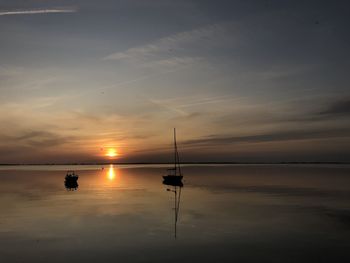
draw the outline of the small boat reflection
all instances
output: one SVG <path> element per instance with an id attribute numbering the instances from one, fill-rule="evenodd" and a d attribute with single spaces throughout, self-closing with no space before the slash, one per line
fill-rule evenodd
<path id="1" fill-rule="evenodd" d="M 77 182 L 79 177 L 74 171 L 68 171 L 66 175 L 64 184 L 66 189 L 70 191 L 74 191 L 78 189 L 78 185 L 79 186 Z"/>
<path id="2" fill-rule="evenodd" d="M 181 181 L 175 182 L 170 182 L 164 179 L 163 184 L 169 186 L 166 190 L 170 192 L 173 192 L 175 196 L 174 203 L 174 234 L 175 240 L 177 237 L 177 224 L 179 212 L 181 196 L 181 190 L 183 186 L 183 184 Z"/>
<path id="3" fill-rule="evenodd" d="M 79 185 L 78 184 L 77 182 L 69 182 L 65 181 L 64 186 L 65 184 L 65 188 L 69 191 L 73 191 L 77 190 Z"/>

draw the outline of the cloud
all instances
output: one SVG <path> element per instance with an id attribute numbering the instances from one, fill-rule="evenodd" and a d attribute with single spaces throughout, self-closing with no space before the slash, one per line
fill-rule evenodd
<path id="1" fill-rule="evenodd" d="M 53 132 L 48 131 L 36 130 L 27 130 L 21 132 L 18 134 L 8 134 L 4 133 L 0 134 L 0 140 L 2 143 L 0 144 L 2 147 L 6 146 L 19 147 L 23 148 L 24 147 L 30 148 L 37 147 L 44 148 L 63 145 L 75 139 L 71 136 L 63 136 Z"/>
<path id="2" fill-rule="evenodd" d="M 234 96 L 227 95 L 225 96 L 200 96 L 188 97 L 190 96 L 184 97 L 175 98 L 161 99 L 156 99 L 146 98 L 147 101 L 155 105 L 159 106 L 172 112 L 177 113 L 183 116 L 194 117 L 193 112 L 187 112 L 187 109 L 194 107 L 210 104 L 219 104 L 225 102 L 230 102 L 234 100 L 238 100 L 241 99 Z M 195 116 L 199 116 L 198 112 L 196 112 Z"/>
<path id="3" fill-rule="evenodd" d="M 349 227 L 350 227 L 350 210 L 334 209 L 324 209 L 325 211 L 325 215 L 326 215 L 331 218 L 336 220 L 336 221 L 345 225 Z"/>
<path id="4" fill-rule="evenodd" d="M 40 131 L 36 130 L 34 131 L 30 131 L 24 132 L 20 135 L 11 137 L 12 141 L 21 142 L 19 143 L 34 147 L 49 147 L 56 146 L 64 144 L 68 142 L 73 138 L 71 137 L 64 137 L 60 135 L 51 132 L 45 131 Z"/>
<path id="5" fill-rule="evenodd" d="M 184 108 L 185 108 L 197 106 L 209 104 L 214 104 L 219 103 L 232 101 L 241 99 L 241 98 L 233 96 L 227 95 L 225 96 L 206 97 L 196 99 L 183 104 L 181 104 L 177 107 Z"/>
<path id="6" fill-rule="evenodd" d="M 148 103 L 149 102 L 155 105 L 175 113 L 179 114 L 183 116 L 186 116 L 188 113 L 184 111 L 170 105 L 168 105 L 165 103 L 159 100 L 152 99 L 148 99 Z"/>
<path id="7" fill-rule="evenodd" d="M 186 69 L 186 67 L 199 60 L 192 59 L 188 58 L 189 59 L 178 60 L 175 58 L 165 61 L 160 61 L 162 60 L 146 63 L 141 66 L 152 68 L 156 68 L 156 66 L 158 70 L 150 74 L 146 74 L 135 78 L 119 82 L 115 84 L 108 86 L 104 87 L 103 90 L 114 89 L 118 87 L 118 88 L 126 86 L 130 84 L 154 78 L 164 75 L 181 71 L 182 70 Z M 94 90 L 91 91 L 94 92 Z M 87 93 L 86 91 L 85 94 Z"/>
<path id="8" fill-rule="evenodd" d="M 178 67 L 183 67 L 185 66 L 194 64 L 201 61 L 202 59 L 198 57 L 181 57 L 173 56 L 175 57 L 171 57 L 163 59 L 156 60 L 142 64 L 143 67 L 153 68 L 157 67 L 158 68 L 164 69 Z"/>
<path id="9" fill-rule="evenodd" d="M 320 113 L 322 115 L 339 114 L 350 114 L 350 100 L 341 100 L 343 101 L 338 101 L 334 103 L 326 110 Z"/>
<path id="10" fill-rule="evenodd" d="M 72 13 L 77 12 L 77 9 L 75 8 L 57 8 L 53 9 L 39 9 L 25 10 L 7 11 L 0 11 L 0 16 L 11 15 L 28 15 L 39 14 L 58 13 Z"/>
<path id="11" fill-rule="evenodd" d="M 242 136 L 225 136 L 213 135 L 205 137 L 200 139 L 190 140 L 183 142 L 183 144 L 195 146 L 195 145 L 202 146 L 207 146 L 227 144 L 244 143 L 258 143 L 276 141 L 300 140 L 311 139 L 321 139 L 343 137 L 349 137 L 350 129 L 342 129 L 336 130 L 331 130 L 307 131 L 290 131 L 270 133 L 254 135 Z"/>
<path id="12" fill-rule="evenodd" d="M 24 69 L 21 67 L 12 67 L 4 65 L 0 65 L 0 77 L 15 77 L 19 75 L 24 73 Z"/>
<path id="13" fill-rule="evenodd" d="M 130 48 L 124 51 L 120 52 L 116 52 L 104 57 L 104 60 L 113 60 L 142 59 L 146 59 L 157 54 L 164 53 L 169 55 L 173 52 L 179 51 L 177 49 L 183 50 L 184 46 L 188 45 L 195 42 L 201 41 L 202 45 L 204 45 L 206 41 L 213 38 L 217 39 L 217 35 L 224 35 L 227 30 L 225 23 L 218 23 L 215 24 L 204 26 L 193 30 L 185 31 L 164 37 L 157 40 L 148 44 L 142 46 Z"/>

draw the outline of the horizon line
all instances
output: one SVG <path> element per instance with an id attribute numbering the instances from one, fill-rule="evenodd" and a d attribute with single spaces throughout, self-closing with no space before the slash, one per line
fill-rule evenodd
<path id="1" fill-rule="evenodd" d="M 75 163 L 0 163 L 0 166 L 9 166 L 32 165 L 164 165 L 172 165 L 172 162 L 95 162 L 97 163 L 91 162 L 83 162 L 81 163 L 77 162 Z M 181 164 L 185 165 L 190 164 L 350 164 L 350 161 L 294 161 L 272 162 L 206 162 L 197 161 L 193 162 L 182 162 Z"/>

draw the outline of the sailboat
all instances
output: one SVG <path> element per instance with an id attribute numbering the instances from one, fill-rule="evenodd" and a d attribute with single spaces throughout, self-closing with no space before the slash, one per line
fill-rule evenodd
<path id="1" fill-rule="evenodd" d="M 181 170 L 179 156 L 177 148 L 176 137 L 176 130 L 174 127 L 174 167 L 169 169 L 167 169 L 168 174 L 165 176 L 163 176 L 164 181 L 163 182 L 164 184 L 176 186 L 182 186 L 182 180 L 183 176 Z"/>

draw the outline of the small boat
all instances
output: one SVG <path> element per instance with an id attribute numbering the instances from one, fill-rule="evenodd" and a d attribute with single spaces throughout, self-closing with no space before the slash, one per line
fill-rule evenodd
<path id="1" fill-rule="evenodd" d="M 73 171 L 67 171 L 64 184 L 67 190 L 72 190 L 70 191 L 77 190 L 78 186 L 78 183 L 77 183 L 79 176 Z"/>
<path id="2" fill-rule="evenodd" d="M 79 177 L 78 174 L 77 174 L 73 171 L 67 171 L 67 173 L 65 179 L 66 182 L 77 182 Z"/>
<path id="3" fill-rule="evenodd" d="M 177 148 L 176 137 L 176 130 L 174 127 L 174 167 L 169 169 L 167 169 L 169 175 L 163 176 L 164 182 L 163 180 L 163 184 L 170 185 L 175 185 L 180 186 L 182 185 L 182 181 L 181 181 L 183 177 L 181 170 L 179 156 Z"/>

